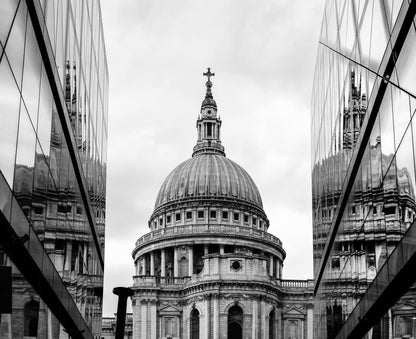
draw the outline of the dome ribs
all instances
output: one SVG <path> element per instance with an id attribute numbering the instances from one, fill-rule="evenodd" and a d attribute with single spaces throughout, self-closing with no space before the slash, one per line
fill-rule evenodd
<path id="1" fill-rule="evenodd" d="M 236 197 L 241 198 L 241 190 L 237 189 L 240 188 L 240 182 L 239 177 L 237 173 L 237 171 L 233 163 L 233 162 L 230 161 L 230 162 L 227 167 L 228 167 L 228 172 L 232 171 L 234 175 L 232 176 L 230 176 L 231 190 L 232 191 L 231 194 Z"/>
<path id="2" fill-rule="evenodd" d="M 198 165 L 200 161 L 200 159 L 196 159 L 195 161 L 189 161 L 190 165 L 189 170 L 189 179 L 188 181 L 189 185 L 187 189 L 188 193 L 187 196 L 191 195 L 192 196 L 198 195 L 195 188 L 197 183 L 197 179 Z"/>
<path id="3" fill-rule="evenodd" d="M 206 178 L 206 173 L 204 173 L 204 172 L 206 165 L 206 157 L 201 157 L 200 164 L 197 169 L 198 169 L 197 182 L 197 195 L 203 195 L 205 191 L 206 183 L 205 184 Z"/>
<path id="4" fill-rule="evenodd" d="M 220 193 L 219 191 L 221 183 L 220 182 L 220 172 L 218 163 L 218 159 L 215 157 L 213 157 L 213 164 L 215 168 L 215 170 L 213 176 L 213 180 L 215 180 L 215 185 L 211 191 L 211 193 L 217 195 Z"/>
<path id="5" fill-rule="evenodd" d="M 156 199 L 155 210 L 164 205 L 183 201 L 188 199 L 207 198 L 238 200 L 244 204 L 253 205 L 261 210 L 263 209 L 261 197 L 258 189 L 248 173 L 240 166 L 231 160 L 221 155 L 215 154 L 199 154 L 182 163 L 177 166 L 167 177 L 163 183 Z"/>
<path id="6" fill-rule="evenodd" d="M 225 158 L 217 158 L 218 164 L 220 168 L 218 173 L 220 182 L 220 195 L 222 195 L 227 196 L 229 192 L 228 181 L 229 183 L 227 170 L 225 164 Z"/>
<path id="7" fill-rule="evenodd" d="M 178 180 L 178 184 L 176 188 L 177 192 L 176 191 L 176 196 L 179 198 L 185 195 L 186 191 L 186 189 L 185 187 L 189 179 L 189 175 L 186 174 L 190 172 L 189 171 L 188 168 L 192 165 L 188 162 L 184 162 L 182 167 L 179 173 Z"/>

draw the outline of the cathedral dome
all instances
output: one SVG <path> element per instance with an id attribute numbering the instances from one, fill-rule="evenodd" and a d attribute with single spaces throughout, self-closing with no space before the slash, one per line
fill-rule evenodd
<path id="1" fill-rule="evenodd" d="M 224 156 L 220 154 L 206 153 L 201 153 L 187 160 L 176 167 L 167 177 L 161 187 L 156 200 L 155 209 L 168 203 L 179 202 L 182 200 L 197 199 L 213 199 L 234 201 L 254 206 L 262 210 L 262 200 L 258 189 L 254 182 L 246 171 L 239 165 Z"/>

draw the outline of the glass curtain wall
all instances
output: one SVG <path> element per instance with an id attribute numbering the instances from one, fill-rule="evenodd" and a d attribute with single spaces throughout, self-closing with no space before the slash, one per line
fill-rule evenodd
<path id="1" fill-rule="evenodd" d="M 108 88 L 108 73 L 99 1 L 26 0 L 6 0 L 0 2 L 0 230 L 0 338 L 99 338 L 101 329 L 104 243 Z"/>
<path id="2" fill-rule="evenodd" d="M 314 312 L 314 338 L 415 338 L 416 303 L 415 276 L 408 267 L 413 261 L 416 245 L 414 222 L 416 218 L 415 189 L 415 158 L 416 135 L 414 115 L 416 111 L 416 33 L 414 1 L 343 0 L 337 1 L 327 0 L 320 37 L 312 98 L 312 144 L 313 240 L 314 272 L 316 283 L 316 298 Z"/>

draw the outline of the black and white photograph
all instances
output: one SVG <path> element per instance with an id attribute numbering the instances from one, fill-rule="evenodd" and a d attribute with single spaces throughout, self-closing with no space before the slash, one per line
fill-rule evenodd
<path id="1" fill-rule="evenodd" d="M 0 5 L 0 339 L 416 339 L 416 121 L 416 0 L 222 0 L 123 0 L 1 0 Z"/>

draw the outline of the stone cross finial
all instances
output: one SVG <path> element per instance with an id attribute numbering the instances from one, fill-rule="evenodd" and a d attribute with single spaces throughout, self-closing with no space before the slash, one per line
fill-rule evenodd
<path id="1" fill-rule="evenodd" d="M 213 76 L 215 76 L 215 73 L 211 73 L 209 66 L 207 69 L 208 71 L 204 73 L 203 72 L 203 76 L 207 76 L 208 79 L 208 83 L 210 81 L 210 77 Z"/>

